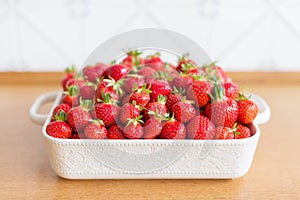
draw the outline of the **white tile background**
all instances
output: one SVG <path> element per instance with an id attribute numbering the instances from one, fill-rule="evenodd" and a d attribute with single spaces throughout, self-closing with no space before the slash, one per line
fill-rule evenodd
<path id="1" fill-rule="evenodd" d="M 101 43 L 117 33 L 138 28 L 149 27 L 165 28 L 178 31 L 190 37 L 204 47 L 212 58 L 218 61 L 228 71 L 300 71 L 300 65 L 300 4 L 300 0 L 108 0 L 0 0 L 0 71 L 61 71 L 70 64 L 80 65 L 91 51 Z"/>

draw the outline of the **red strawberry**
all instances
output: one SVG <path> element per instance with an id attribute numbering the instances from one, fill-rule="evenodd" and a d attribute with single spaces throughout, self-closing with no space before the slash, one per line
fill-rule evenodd
<path id="1" fill-rule="evenodd" d="M 182 66 L 181 71 L 182 72 L 187 75 L 192 76 L 199 76 L 201 73 L 198 67 L 197 66 L 190 63 L 188 63 L 180 65 Z"/>
<path id="2" fill-rule="evenodd" d="M 84 130 L 84 134 L 85 138 L 90 139 L 102 139 L 106 138 L 107 131 L 103 124 L 103 122 L 94 120 L 96 121 L 94 121 L 86 126 Z"/>
<path id="3" fill-rule="evenodd" d="M 117 81 L 125 77 L 129 72 L 128 68 L 125 66 L 120 64 L 116 64 L 116 65 L 111 66 L 106 69 L 103 73 L 104 78 L 111 78 L 115 80 L 116 81 Z"/>
<path id="4" fill-rule="evenodd" d="M 205 73 L 206 73 L 208 77 L 213 77 L 219 80 L 224 83 L 224 82 L 228 82 L 229 80 L 227 75 L 224 71 L 220 66 L 217 66 L 215 62 L 214 62 L 210 64 L 205 66 L 202 68 Z"/>
<path id="5" fill-rule="evenodd" d="M 215 135 L 214 128 L 215 130 L 215 127 L 213 123 L 206 117 L 202 116 L 194 116 L 189 122 L 188 127 L 187 125 L 188 138 L 193 139 L 200 140 L 209 139 L 213 139 Z"/>
<path id="6" fill-rule="evenodd" d="M 173 117 L 168 121 L 166 121 L 159 136 L 159 138 L 164 139 L 185 139 L 186 137 L 186 129 L 183 123 L 176 121 Z"/>
<path id="7" fill-rule="evenodd" d="M 143 86 L 145 82 L 144 78 L 142 76 L 138 75 L 130 75 L 132 74 L 128 75 L 122 87 L 126 92 L 131 93 L 133 90 L 135 85 L 139 88 Z"/>
<path id="8" fill-rule="evenodd" d="M 110 95 L 108 93 L 107 95 L 103 94 L 103 98 L 104 100 L 99 103 L 96 103 L 94 107 L 94 110 L 92 111 L 94 118 L 102 120 L 105 126 L 108 127 L 116 124 L 116 120 L 119 109 L 119 108 L 115 103 L 114 101 L 110 99 Z"/>
<path id="9" fill-rule="evenodd" d="M 78 132 L 82 131 L 90 122 L 92 118 L 92 117 L 89 112 L 91 105 L 93 102 L 90 100 L 82 100 L 80 106 L 71 108 L 68 112 L 67 115 L 67 120 L 68 124 Z"/>
<path id="10" fill-rule="evenodd" d="M 107 95 L 108 94 L 110 95 L 110 99 L 116 101 L 118 101 L 120 97 L 123 93 L 122 88 L 121 90 L 122 83 L 123 85 L 123 80 L 120 80 L 116 82 L 114 79 L 104 79 L 103 81 L 98 84 L 95 94 L 95 101 L 98 102 L 99 100 L 101 101 L 105 100 L 103 98 L 103 94 Z"/>
<path id="11" fill-rule="evenodd" d="M 142 116 L 138 116 L 137 118 L 128 120 L 128 122 L 126 126 L 124 127 L 123 132 L 125 137 L 131 139 L 138 139 L 142 138 L 142 137 L 144 133 L 143 127 L 142 127 L 141 123 L 143 123 L 142 119 L 141 121 Z"/>
<path id="12" fill-rule="evenodd" d="M 120 111 L 120 116 L 119 114 L 120 120 L 124 125 L 128 123 L 128 120 L 136 118 L 139 116 L 140 116 L 140 110 L 139 106 L 138 106 L 134 103 L 127 103 L 123 105 Z"/>
<path id="13" fill-rule="evenodd" d="M 210 96 L 209 95 L 211 92 L 211 88 L 208 82 L 201 80 L 196 80 L 198 81 L 194 81 L 190 86 L 187 91 L 187 97 L 197 103 L 200 108 L 202 108 L 208 104 L 210 100 Z"/>
<path id="14" fill-rule="evenodd" d="M 71 107 L 75 107 L 79 105 L 79 90 L 78 86 L 74 85 L 68 87 L 68 91 L 66 92 L 64 92 L 64 94 L 62 98 L 62 102 L 67 104 Z"/>
<path id="15" fill-rule="evenodd" d="M 87 79 L 89 81 L 95 83 L 97 82 L 97 79 L 100 79 L 102 75 L 102 74 L 104 71 L 108 66 L 102 63 L 98 63 L 94 66 L 87 66 L 82 70 L 83 74 Z"/>
<path id="16" fill-rule="evenodd" d="M 173 105 L 176 104 L 176 103 L 181 101 L 182 98 L 183 100 L 183 96 L 179 93 L 175 93 L 175 94 L 171 94 L 167 97 L 166 106 L 169 112 L 170 111 L 171 113 Z M 172 92 L 173 93 L 174 89 Z"/>
<path id="17" fill-rule="evenodd" d="M 139 105 L 143 107 L 147 105 L 150 100 L 150 95 L 149 95 L 152 91 L 146 88 L 146 84 L 145 84 L 140 88 L 136 88 L 135 91 L 131 94 L 129 102 L 132 103 L 134 100 L 138 106 Z"/>
<path id="18" fill-rule="evenodd" d="M 171 85 L 174 87 L 178 88 L 178 89 L 182 88 L 180 89 L 187 89 L 192 83 L 194 81 L 192 77 L 187 75 L 181 74 L 180 75 L 174 78 Z"/>
<path id="19" fill-rule="evenodd" d="M 54 121 L 47 125 L 46 130 L 47 134 L 53 137 L 60 138 L 71 138 L 72 134 L 72 129 L 66 122 L 65 124 L 66 118 L 66 112 L 61 109 L 56 114 L 53 119 Z"/>
<path id="20" fill-rule="evenodd" d="M 206 116 L 217 126 L 223 126 L 232 127 L 236 121 L 238 116 L 238 107 L 237 102 L 231 99 L 226 99 L 228 100 L 215 101 L 210 104 L 207 105 L 205 109 L 205 116 Z"/>
<path id="21" fill-rule="evenodd" d="M 65 103 L 60 103 L 62 104 L 57 105 L 54 109 L 52 113 L 52 119 L 55 119 L 55 117 L 60 111 L 64 111 L 66 114 L 71 108 L 71 106 Z"/>
<path id="22" fill-rule="evenodd" d="M 238 96 L 240 89 L 238 85 L 232 82 L 225 82 L 223 86 L 224 86 L 225 92 L 225 96 L 229 98 L 234 99 Z"/>
<path id="23" fill-rule="evenodd" d="M 193 64 L 194 66 L 198 66 L 197 65 L 194 61 L 190 59 L 188 54 L 184 54 L 183 56 L 179 58 L 177 68 L 176 67 L 177 71 L 179 71 L 184 72 L 185 64 Z"/>
<path id="24" fill-rule="evenodd" d="M 73 86 L 77 86 L 79 89 L 83 84 L 84 86 L 85 81 L 82 75 L 78 74 L 76 74 L 75 77 L 67 81 L 69 82 L 66 83 L 66 87 L 68 90 L 68 87 Z"/>
<path id="25" fill-rule="evenodd" d="M 129 68 L 130 69 L 131 69 L 136 66 L 143 66 L 144 64 L 144 59 L 139 56 L 143 53 L 137 50 L 132 50 L 127 53 L 127 57 L 123 59 L 122 64 L 123 64 Z"/>
<path id="26" fill-rule="evenodd" d="M 240 124 L 236 124 L 238 125 L 234 126 L 234 138 L 237 139 L 247 138 L 251 136 L 251 132 L 249 128 Z"/>
<path id="27" fill-rule="evenodd" d="M 160 57 L 160 53 L 158 52 L 152 55 L 148 56 L 147 57 L 145 60 L 145 65 L 150 67 L 156 70 L 156 71 L 160 70 L 164 70 L 164 63 L 161 59 Z"/>
<path id="28" fill-rule="evenodd" d="M 237 119 L 240 123 L 245 124 L 250 124 L 256 117 L 258 113 L 258 105 L 251 100 L 245 97 L 244 95 L 240 94 L 238 100 L 238 119 Z"/>
<path id="29" fill-rule="evenodd" d="M 222 78 L 224 82 L 228 81 L 228 77 L 226 73 L 224 71 L 220 66 L 216 66 L 215 64 L 214 68 L 217 72 Z"/>
<path id="30" fill-rule="evenodd" d="M 196 109 L 188 102 L 178 102 L 174 104 L 172 108 L 172 112 L 174 113 L 174 116 L 176 120 L 183 123 L 187 122 L 196 115 Z"/>
<path id="31" fill-rule="evenodd" d="M 228 127 L 222 126 L 220 126 L 215 129 L 216 137 L 215 135 L 216 139 L 224 140 L 225 139 L 234 139 L 234 133 L 232 129 Z"/>
<path id="32" fill-rule="evenodd" d="M 94 99 L 95 91 L 96 86 L 92 83 L 90 82 L 86 82 L 79 88 L 80 94 L 80 95 L 84 100 L 89 99 L 91 100 Z"/>
<path id="33" fill-rule="evenodd" d="M 62 79 L 61 84 L 63 88 L 64 91 L 67 91 L 67 83 L 69 80 L 74 78 L 75 76 L 76 71 L 75 66 L 70 67 L 72 68 L 66 68 L 65 73 L 66 71 L 66 76 Z"/>
<path id="34" fill-rule="evenodd" d="M 119 127 L 118 125 L 112 125 L 107 131 L 107 135 L 106 135 L 108 139 L 125 139 L 125 136 L 124 138 L 122 130 Z"/>
<path id="35" fill-rule="evenodd" d="M 144 125 L 144 134 L 143 138 L 148 139 L 153 139 L 157 137 L 160 134 L 163 127 L 163 124 L 161 120 L 155 117 L 153 117 L 147 120 L 146 121 Z"/>
<path id="36" fill-rule="evenodd" d="M 123 104 L 129 103 L 131 95 L 132 94 L 127 94 L 129 95 L 124 95 L 122 99 L 120 100 L 121 104 L 119 105 L 125 105 Z"/>
<path id="37" fill-rule="evenodd" d="M 154 79 L 154 73 L 156 72 L 155 69 L 152 68 L 147 66 L 145 66 L 143 67 L 137 71 L 137 74 L 144 77 L 145 81 L 148 82 L 149 82 Z"/>
<path id="38" fill-rule="evenodd" d="M 159 80 L 154 80 L 147 84 L 147 88 L 148 88 L 153 92 L 150 95 L 151 101 L 154 102 L 158 100 L 158 95 L 167 96 L 171 93 L 172 89 L 169 83 L 165 81 Z"/>
<path id="39" fill-rule="evenodd" d="M 152 114 L 156 113 L 162 116 L 163 116 L 168 113 L 168 111 L 165 104 L 166 102 L 166 97 L 161 95 L 159 95 L 158 100 L 157 102 L 152 102 L 148 103 L 145 107 L 145 110 L 143 111 L 144 117 L 145 119 L 149 119 Z"/>
<path id="40" fill-rule="evenodd" d="M 207 105 L 205 109 L 205 116 L 206 116 L 213 122 L 215 126 L 222 126 L 233 127 L 233 126 L 236 121 L 238 117 L 238 105 L 236 101 L 225 96 L 224 89 L 222 86 L 215 85 L 214 88 L 214 97 L 213 102 Z"/>
<path id="41" fill-rule="evenodd" d="M 72 136 L 72 128 L 66 123 L 62 121 L 53 121 L 47 125 L 46 130 L 47 134 L 53 137 L 57 138 L 61 138 L 65 139 L 73 137 Z"/>
<path id="42" fill-rule="evenodd" d="M 73 133 L 71 139 L 83 139 L 84 137 L 83 133 L 79 134 L 80 133 Z"/>

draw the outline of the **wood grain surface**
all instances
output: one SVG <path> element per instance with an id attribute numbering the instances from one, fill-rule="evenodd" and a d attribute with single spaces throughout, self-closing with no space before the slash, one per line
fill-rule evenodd
<path id="1" fill-rule="evenodd" d="M 251 80 L 243 77 L 249 76 L 245 73 L 236 73 L 235 77 L 237 81 L 251 91 L 265 98 L 269 104 L 272 112 L 271 120 L 266 124 L 261 125 L 261 136 L 251 169 L 245 176 L 232 180 L 68 180 L 58 177 L 50 167 L 45 146 L 41 132 L 41 127 L 33 124 L 29 119 L 28 110 L 37 96 L 45 92 L 59 90 L 60 86 L 58 81 L 61 74 L 48 74 L 50 80 L 40 74 L 31 73 L 30 75 L 18 74 L 11 75 L 7 74 L 0 74 L 0 77 L 9 80 L 13 78 L 24 77 L 7 83 L 0 81 L 0 89 L 1 93 L 0 104 L 1 113 L 0 118 L 1 131 L 0 148 L 0 172 L 1 182 L 0 199 L 127 199 L 300 199 L 300 161 L 299 157 L 300 151 L 300 133 L 299 128 L 300 100 L 300 76 L 293 75 L 294 79 L 290 81 L 283 73 L 280 80 L 278 74 L 272 78 L 272 74 L 258 73 Z M 41 109 L 41 113 L 49 112 L 51 104 L 47 104 Z"/>

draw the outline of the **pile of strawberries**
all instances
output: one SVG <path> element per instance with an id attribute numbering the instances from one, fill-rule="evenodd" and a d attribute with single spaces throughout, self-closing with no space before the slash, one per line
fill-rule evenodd
<path id="1" fill-rule="evenodd" d="M 210 139 L 237 139 L 246 138 L 252 136 L 249 126 L 255 118 L 258 112 L 258 106 L 243 93 L 238 85 L 233 82 L 222 69 L 214 63 L 206 66 L 199 66 L 186 55 L 179 58 L 176 65 L 163 61 L 159 53 L 142 57 L 142 52 L 135 50 L 127 53 L 126 57 L 119 63 L 114 62 L 109 64 L 99 63 L 93 66 L 87 66 L 80 72 L 76 72 L 74 68 L 66 70 L 67 75 L 63 78 L 62 83 L 64 94 L 61 103 L 54 108 L 52 115 L 52 120 L 47 126 L 46 131 L 50 136 L 58 138 L 89 139 Z"/>

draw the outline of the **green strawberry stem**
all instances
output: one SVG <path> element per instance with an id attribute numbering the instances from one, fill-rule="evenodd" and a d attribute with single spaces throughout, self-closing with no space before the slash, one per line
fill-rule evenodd
<path id="1" fill-rule="evenodd" d="M 54 117 L 55 120 L 58 121 L 66 122 L 67 118 L 67 115 L 65 111 L 61 110 L 61 111 L 57 113 Z"/>
<path id="2" fill-rule="evenodd" d="M 142 120 L 143 116 L 144 115 L 141 115 L 137 117 L 132 119 L 128 119 L 127 122 L 126 127 L 130 125 L 130 124 L 134 124 L 132 125 L 137 126 L 137 124 L 142 124 L 145 122 Z"/>
<path id="3" fill-rule="evenodd" d="M 76 66 L 75 65 L 71 65 L 71 67 L 67 67 L 65 70 L 65 73 L 75 73 L 76 71 Z"/>
<path id="4" fill-rule="evenodd" d="M 67 88 L 67 91 L 64 92 L 64 94 L 67 94 L 71 96 L 78 96 L 79 94 L 79 87 L 76 85 L 72 85 Z"/>
<path id="5" fill-rule="evenodd" d="M 113 90 L 115 90 L 117 94 L 121 95 L 121 97 L 124 93 L 122 89 L 121 88 L 124 83 L 125 80 L 123 79 L 119 79 L 121 80 L 116 81 L 111 77 L 109 75 L 109 79 L 103 79 L 103 81 L 107 83 L 106 87 L 113 87 Z"/>
<path id="6" fill-rule="evenodd" d="M 166 104 L 167 98 L 167 97 L 160 94 L 159 93 L 157 102 L 161 104 Z"/>
<path id="7" fill-rule="evenodd" d="M 83 98 L 81 96 L 79 100 L 80 102 L 80 106 L 84 108 L 89 111 L 90 110 L 92 110 L 94 103 L 94 101 L 89 99 L 85 100 L 81 99 Z"/>

